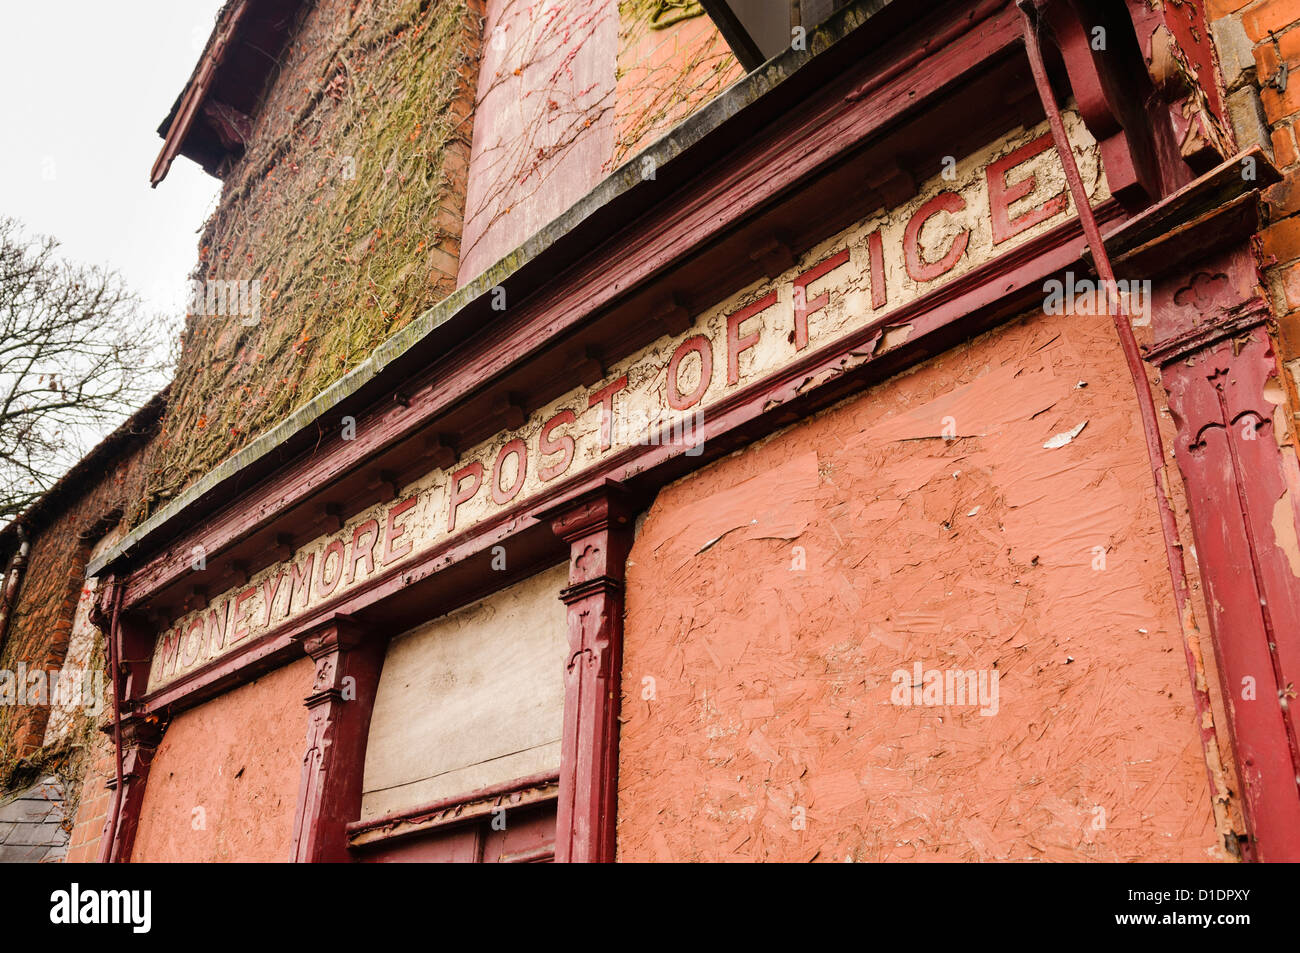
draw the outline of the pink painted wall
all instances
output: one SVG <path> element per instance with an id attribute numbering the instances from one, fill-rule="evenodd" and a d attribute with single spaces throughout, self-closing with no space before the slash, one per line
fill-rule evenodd
<path id="1" fill-rule="evenodd" d="M 314 668 L 306 657 L 177 716 L 168 728 L 151 767 L 132 859 L 136 862 L 282 862 L 288 860 L 306 732 L 307 713 L 302 701 L 311 686 Z"/>
<path id="2" fill-rule="evenodd" d="M 1216 838 L 1179 631 L 1132 392 L 1107 320 L 1037 315 L 991 333 L 664 489 L 648 513 L 629 562 L 617 843 L 622 860 L 1202 860 L 1224 857 Z M 894 705 L 895 671 L 910 685 L 916 662 L 924 669 L 998 672 L 997 713 L 983 716 L 977 705 Z M 1044 443 L 1087 422 L 1074 440 L 1049 450 Z"/>

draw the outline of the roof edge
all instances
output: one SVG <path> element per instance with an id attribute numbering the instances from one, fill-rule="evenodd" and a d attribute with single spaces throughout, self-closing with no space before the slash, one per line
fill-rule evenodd
<path id="1" fill-rule="evenodd" d="M 20 525 L 30 533 L 47 525 L 58 513 L 64 504 L 79 494 L 81 481 L 91 472 L 102 467 L 136 441 L 145 439 L 152 435 L 165 407 L 170 384 L 158 392 L 97 444 L 49 488 L 29 507 L 0 530 L 0 565 L 8 561 L 17 546 L 17 532 Z"/>

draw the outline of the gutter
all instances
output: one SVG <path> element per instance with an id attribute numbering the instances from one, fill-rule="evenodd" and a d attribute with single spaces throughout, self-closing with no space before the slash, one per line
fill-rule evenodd
<path id="1" fill-rule="evenodd" d="M 109 630 L 106 641 L 113 692 L 113 732 L 115 779 L 112 803 L 101 838 L 98 859 L 99 863 L 119 862 L 122 858 L 117 857 L 116 843 L 124 799 L 123 756 L 121 727 L 122 712 L 120 611 L 124 587 L 115 583 L 111 598 L 112 602 Z"/>

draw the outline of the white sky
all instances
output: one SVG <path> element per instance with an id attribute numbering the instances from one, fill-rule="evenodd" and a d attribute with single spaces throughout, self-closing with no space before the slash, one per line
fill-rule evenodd
<path id="1" fill-rule="evenodd" d="M 222 5 L 221 0 L 43 0 L 21 4 L 12 0 L 0 6 L 0 214 L 18 218 L 33 233 L 50 234 L 62 243 L 61 254 L 75 262 L 113 266 L 144 299 L 149 312 L 166 311 L 177 328 L 184 313 L 184 282 L 197 259 L 198 231 L 215 205 L 220 183 L 189 160 L 178 156 L 166 180 L 151 190 L 148 173 L 163 142 L 155 132 L 191 74 Z"/>

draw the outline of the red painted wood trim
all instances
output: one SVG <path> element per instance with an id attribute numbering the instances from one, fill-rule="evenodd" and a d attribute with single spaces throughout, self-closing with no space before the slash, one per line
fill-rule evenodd
<path id="1" fill-rule="evenodd" d="M 131 859 L 152 759 L 161 740 L 164 728 L 159 722 L 136 721 L 121 723 L 121 738 L 122 771 L 120 791 L 116 777 L 109 780 L 109 787 L 114 789 L 117 824 L 113 825 L 114 816 L 112 810 L 106 819 L 98 857 L 99 863 L 125 863 Z"/>
<path id="2" fill-rule="evenodd" d="M 1279 372 L 1266 330 L 1258 324 L 1243 335 L 1201 343 L 1195 338 L 1169 356 L 1161 375 L 1179 429 L 1173 448 L 1188 491 L 1189 510 L 1229 721 L 1253 850 L 1258 860 L 1300 862 L 1300 750 L 1294 706 L 1280 700 L 1300 682 L 1300 592 L 1284 552 L 1272 542 L 1275 508 L 1288 488 L 1284 463 L 1272 430 L 1274 409 L 1264 396 L 1266 385 Z M 1295 501 L 1282 518 L 1296 520 Z M 1210 313 L 1210 321 L 1235 315 Z"/>
<path id="3" fill-rule="evenodd" d="M 568 607 L 569 657 L 565 672 L 565 702 L 555 848 L 556 862 L 614 862 L 617 803 L 618 741 L 623 639 L 623 587 L 627 557 L 634 535 L 634 512 L 617 484 L 608 483 L 588 494 L 542 516 L 550 518 L 554 532 L 570 545 L 570 583 L 560 596 Z"/>
<path id="4" fill-rule="evenodd" d="M 365 756 L 371 717 L 387 640 L 367 635 L 347 617 L 336 615 L 323 625 L 301 636 L 301 645 L 316 664 L 313 684 L 305 702 L 310 714 L 289 860 L 296 862 L 335 862 L 352 860 L 347 850 L 346 825 L 360 814 Z"/>
<path id="5" fill-rule="evenodd" d="M 348 823 L 346 829 L 351 846 L 355 849 L 379 842 L 418 834 L 463 822 L 481 820 L 483 815 L 498 806 L 513 808 L 545 802 L 557 798 L 558 774 L 551 772 L 527 776 L 476 790 L 465 794 L 448 796 L 425 804 L 366 820 L 359 820 Z M 491 804 L 514 795 L 525 795 L 524 799 L 501 805 Z M 465 812 L 476 807 L 490 805 L 489 809 L 471 814 Z"/>
<path id="6" fill-rule="evenodd" d="M 202 544 L 210 563 L 231 546 L 330 483 L 362 466 L 365 461 L 427 424 L 490 381 L 527 361 L 637 288 L 756 213 L 784 191 L 834 163 L 836 159 L 908 116 L 930 107 L 967 74 L 1021 42 L 1016 11 L 1010 8 L 997 11 L 973 30 L 969 20 L 955 25 L 946 36 L 916 38 L 896 54 L 898 58 L 848 96 L 808 103 L 806 109 L 792 114 L 775 139 L 743 144 L 735 159 L 682 194 L 679 202 L 664 205 L 618 237 L 621 244 L 592 256 L 505 314 L 505 319 L 439 362 L 411 385 L 409 407 L 387 404 L 358 418 L 355 440 L 344 441 L 336 434 L 323 441 L 318 451 L 295 460 L 234 505 L 228 505 L 129 576 L 125 605 L 135 607 L 162 588 L 191 573 L 192 546 Z M 610 281 L 610 260 L 618 260 L 618 280 Z"/>

